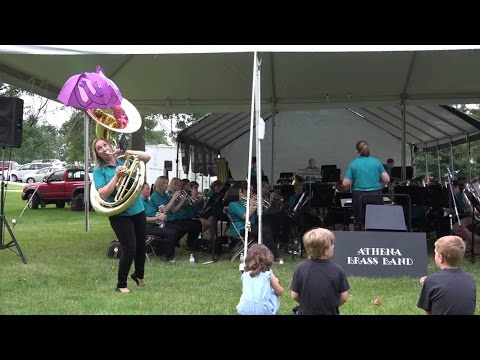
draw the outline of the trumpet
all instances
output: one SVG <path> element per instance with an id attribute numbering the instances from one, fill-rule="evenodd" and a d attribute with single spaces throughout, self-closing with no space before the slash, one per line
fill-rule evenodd
<path id="1" fill-rule="evenodd" d="M 199 200 L 204 198 L 199 193 L 193 194 L 190 193 L 185 190 L 180 190 L 180 193 L 176 201 L 176 204 L 180 203 L 181 201 L 185 200 L 184 205 L 184 206 L 191 205 L 195 205 Z"/>
<path id="2" fill-rule="evenodd" d="M 156 215 L 157 217 L 161 215 L 159 214 L 164 214 L 166 206 L 164 205 L 159 205 L 158 208 L 158 210 L 155 215 Z M 155 222 L 159 225 L 160 228 L 164 228 L 165 226 L 165 221 L 164 221 L 159 220 Z"/>
<path id="3" fill-rule="evenodd" d="M 281 207 L 284 201 L 283 197 L 279 194 L 276 192 L 274 191 L 269 193 L 269 198 L 268 202 L 270 203 L 270 206 L 277 204 Z"/>
<path id="4" fill-rule="evenodd" d="M 271 205 L 269 201 L 264 198 L 262 198 L 262 210 L 264 210 L 268 209 Z M 257 209 L 258 205 L 258 199 L 257 195 L 253 195 L 251 199 L 252 202 L 253 200 L 254 205 L 254 209 Z M 239 200 L 242 206 L 246 207 L 247 201 L 247 197 L 240 197 L 240 200 Z"/>

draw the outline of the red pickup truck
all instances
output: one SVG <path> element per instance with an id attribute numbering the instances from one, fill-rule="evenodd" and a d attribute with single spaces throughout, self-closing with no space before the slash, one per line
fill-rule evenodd
<path id="1" fill-rule="evenodd" d="M 83 168 L 72 168 L 70 169 L 58 170 L 46 175 L 42 182 L 38 182 L 26 185 L 21 196 L 22 200 L 28 200 L 28 207 L 32 209 L 37 209 L 39 205 L 43 207 L 48 204 L 56 204 L 56 208 L 64 208 L 66 202 L 70 202 L 76 206 L 83 204 L 84 190 L 84 179 L 85 173 Z M 90 187 L 91 181 L 88 182 Z M 72 205 L 72 210 L 75 210 Z"/>

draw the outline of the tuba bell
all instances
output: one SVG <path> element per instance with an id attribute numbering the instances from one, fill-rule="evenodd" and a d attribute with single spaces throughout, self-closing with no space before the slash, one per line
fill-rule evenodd
<path id="1" fill-rule="evenodd" d="M 129 208 L 137 199 L 141 192 L 145 180 L 146 168 L 145 163 L 136 156 L 128 154 L 124 154 L 118 158 L 125 158 L 124 166 L 127 168 L 124 173 L 117 182 L 116 189 L 112 195 L 114 199 L 113 201 L 107 201 L 101 198 L 93 182 L 90 189 L 90 201 L 94 210 L 99 213 L 104 215 L 111 216 L 119 214 Z M 141 117 L 137 109 L 129 102 L 123 98 L 121 105 L 107 109 L 92 109 L 87 111 L 90 116 L 97 122 L 96 127 L 96 134 L 97 138 L 104 138 L 112 147 L 115 154 L 119 146 L 113 136 L 113 132 L 128 133 L 132 133 L 138 130 L 141 125 Z M 120 148 L 125 151 L 126 145 L 121 142 L 126 140 L 123 134 L 120 142 Z"/>

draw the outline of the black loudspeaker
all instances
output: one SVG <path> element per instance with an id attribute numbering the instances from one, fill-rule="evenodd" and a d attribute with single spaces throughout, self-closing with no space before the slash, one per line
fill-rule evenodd
<path id="1" fill-rule="evenodd" d="M 164 161 L 164 169 L 168 171 L 172 171 L 172 161 Z"/>
<path id="2" fill-rule="evenodd" d="M 23 108 L 24 102 L 21 98 L 4 97 L 0 97 L 0 147 L 13 147 L 20 148 L 22 141 L 23 115 Z"/>

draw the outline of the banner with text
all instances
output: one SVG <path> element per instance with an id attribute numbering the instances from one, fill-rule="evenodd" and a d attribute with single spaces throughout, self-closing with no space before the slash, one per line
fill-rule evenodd
<path id="1" fill-rule="evenodd" d="M 427 275 L 428 265 L 426 233 L 422 232 L 365 231 L 334 231 L 335 237 L 336 238 L 333 261 L 341 266 L 347 275 L 379 277 L 407 276 L 418 277 Z"/>

